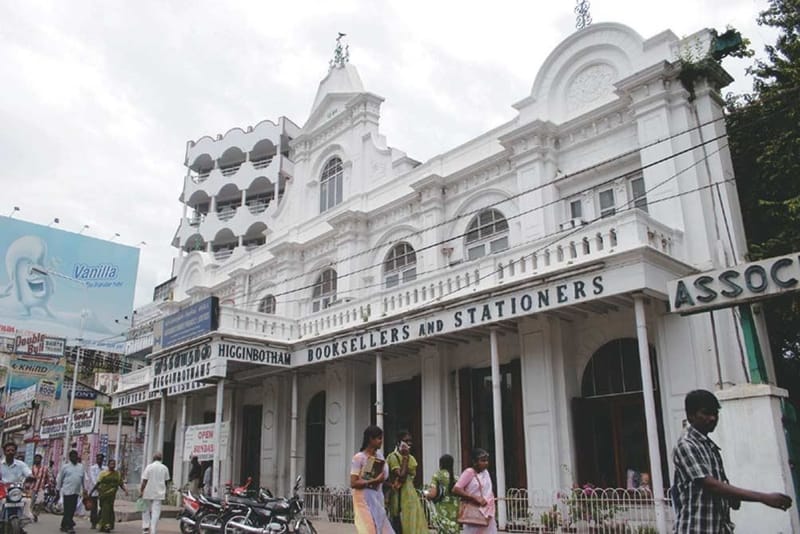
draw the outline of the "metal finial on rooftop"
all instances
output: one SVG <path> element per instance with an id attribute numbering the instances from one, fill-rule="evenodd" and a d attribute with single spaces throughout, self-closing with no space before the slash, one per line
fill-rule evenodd
<path id="1" fill-rule="evenodd" d="M 577 4 L 575 8 L 575 13 L 577 14 L 576 21 L 576 28 L 579 30 L 583 29 L 592 23 L 592 19 L 589 12 L 590 4 L 588 0 L 577 0 Z"/>
<path id="2" fill-rule="evenodd" d="M 347 34 L 339 32 L 336 41 L 336 46 L 334 50 L 334 58 L 329 63 L 329 70 L 336 68 L 341 68 L 345 66 L 345 64 L 349 62 L 349 45 L 342 46 L 341 40 Z"/>

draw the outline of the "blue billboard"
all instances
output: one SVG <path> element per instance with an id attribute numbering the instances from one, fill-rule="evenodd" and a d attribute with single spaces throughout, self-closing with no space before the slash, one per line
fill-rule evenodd
<path id="1" fill-rule="evenodd" d="M 154 338 L 153 349 L 154 353 L 169 347 L 192 339 L 218 329 L 219 302 L 217 297 L 209 297 L 204 300 L 191 305 L 165 318 L 157 323 L 154 328 Z"/>
<path id="2" fill-rule="evenodd" d="M 33 331 L 66 338 L 69 346 L 82 336 L 86 347 L 113 352 L 124 352 L 124 327 L 115 321 L 131 314 L 140 252 L 137 248 L 6 217 L 0 217 L 0 323 L 21 330 Z"/>

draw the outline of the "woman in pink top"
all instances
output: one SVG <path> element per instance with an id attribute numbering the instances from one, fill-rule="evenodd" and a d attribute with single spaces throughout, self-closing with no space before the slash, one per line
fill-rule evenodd
<path id="1" fill-rule="evenodd" d="M 497 529 L 495 518 L 495 498 L 493 494 L 492 483 L 488 470 L 489 460 L 489 454 L 485 449 L 475 448 L 471 454 L 472 467 L 465 469 L 452 489 L 452 493 L 462 499 L 478 506 L 482 514 L 489 519 L 488 526 L 483 526 L 464 524 L 463 529 L 464 534 L 497 534 Z"/>

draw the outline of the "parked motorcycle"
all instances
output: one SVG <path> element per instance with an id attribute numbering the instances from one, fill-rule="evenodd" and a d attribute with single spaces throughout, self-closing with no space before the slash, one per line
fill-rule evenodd
<path id="1" fill-rule="evenodd" d="M 62 507 L 59 503 L 59 495 L 52 484 L 46 484 L 43 490 L 40 498 L 38 494 L 34 493 L 32 497 L 32 512 L 33 510 L 35 520 L 38 519 L 38 515 L 43 511 L 54 514 L 61 514 L 63 511 Z"/>
<path id="2" fill-rule="evenodd" d="M 222 527 L 222 518 L 227 504 L 225 500 L 207 497 L 202 494 L 195 496 L 187 491 L 182 494 L 182 506 L 177 518 L 179 522 L 179 527 L 182 534 L 208 534 L 220 531 Z M 229 484 L 226 488 L 226 494 L 237 496 L 245 495 L 253 479 L 249 478 L 243 486 L 231 488 Z"/>
<path id="3" fill-rule="evenodd" d="M 3 534 L 21 534 L 25 525 L 31 521 L 25 517 L 24 510 L 24 489 L 22 484 L 16 483 L 0 483 L 0 526 Z"/>
<path id="4" fill-rule="evenodd" d="M 286 533 L 307 534 L 316 534 L 316 530 L 304 514 L 304 502 L 299 492 L 302 477 L 298 476 L 295 482 L 291 497 L 269 499 L 264 502 L 254 503 L 239 510 L 229 512 L 223 520 L 225 534 L 282 534 Z"/>

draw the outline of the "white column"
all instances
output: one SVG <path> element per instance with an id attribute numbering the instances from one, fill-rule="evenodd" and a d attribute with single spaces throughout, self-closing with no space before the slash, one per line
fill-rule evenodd
<path id="1" fill-rule="evenodd" d="M 143 453 L 144 457 L 141 465 L 147 465 L 152 457 L 151 448 L 151 444 L 152 438 L 150 429 L 152 421 L 152 401 L 148 401 L 146 407 L 146 413 L 144 427 L 144 444 Z"/>
<path id="2" fill-rule="evenodd" d="M 115 454 L 114 458 L 116 462 L 120 469 L 122 468 L 120 464 L 121 460 L 121 451 L 122 425 L 122 412 L 121 408 L 118 412 L 118 416 L 116 436 L 115 441 Z"/>
<path id="3" fill-rule="evenodd" d="M 382 360 L 382 355 L 381 351 L 377 351 L 375 360 L 376 364 L 375 370 L 376 374 L 375 378 L 376 382 L 376 400 L 375 404 L 376 416 L 376 425 L 382 429 L 384 425 L 383 381 Z"/>
<path id="4" fill-rule="evenodd" d="M 656 523 L 660 533 L 667 533 L 665 517 L 664 502 L 665 495 L 663 477 L 661 469 L 661 454 L 658 436 L 655 403 L 646 320 L 644 296 L 636 295 L 634 299 L 634 304 L 637 336 L 645 410 L 649 460 L 650 458 L 651 479 L 656 511 Z"/>
<path id="5" fill-rule="evenodd" d="M 505 499 L 506 493 L 503 426 L 502 417 L 501 378 L 499 363 L 499 352 L 496 328 L 491 327 L 490 334 L 491 368 L 492 386 L 495 457 L 495 468 L 497 484 L 496 496 L 501 499 L 497 506 L 498 528 L 504 531 L 506 524 L 506 503 Z"/>
<path id="6" fill-rule="evenodd" d="M 298 381 L 296 370 L 292 375 L 291 406 L 290 449 L 290 481 L 293 485 L 297 475 L 297 445 L 298 423 Z"/>
<path id="7" fill-rule="evenodd" d="M 221 466 L 220 449 L 219 445 L 222 432 L 223 402 L 224 390 L 224 379 L 220 379 L 217 385 L 216 396 L 214 436 L 216 441 L 213 456 L 212 481 L 212 487 L 213 495 L 217 497 L 221 496 L 220 485 Z M 228 441 L 231 442 L 231 436 L 228 436 Z"/>
<path id="8" fill-rule="evenodd" d="M 165 429 L 166 419 L 166 390 L 162 390 L 160 403 L 157 440 L 155 443 L 156 447 L 153 452 L 161 452 L 163 455 L 163 449 Z"/>
<path id="9" fill-rule="evenodd" d="M 188 395 L 184 395 L 180 397 L 180 410 L 178 416 L 177 429 L 175 443 L 175 448 L 173 458 L 173 480 L 178 488 L 182 485 L 184 476 L 185 460 L 183 453 L 185 438 L 185 433 L 187 425 L 187 399 Z"/>

